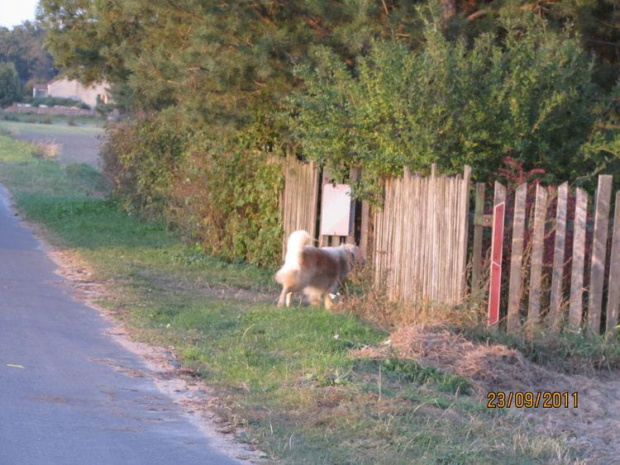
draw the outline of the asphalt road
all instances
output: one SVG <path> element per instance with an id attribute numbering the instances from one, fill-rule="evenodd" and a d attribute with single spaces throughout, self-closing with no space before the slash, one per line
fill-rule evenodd
<path id="1" fill-rule="evenodd" d="M 31 231 L 22 226 L 9 208 L 3 190 L 0 185 L 0 465 L 113 465 L 146 464 L 151 465 L 236 464 L 240 462 L 216 450 L 204 432 L 167 396 L 159 391 L 151 379 L 130 374 L 147 370 L 145 366 L 137 356 L 123 348 L 104 332 L 110 325 L 95 310 L 73 299 Z"/>

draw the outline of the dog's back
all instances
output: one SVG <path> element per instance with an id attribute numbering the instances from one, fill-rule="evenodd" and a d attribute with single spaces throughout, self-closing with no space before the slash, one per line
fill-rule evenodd
<path id="1" fill-rule="evenodd" d="M 316 286 L 326 290 L 331 289 L 334 284 L 338 284 L 345 279 L 349 269 L 349 264 L 346 251 L 341 247 L 326 247 L 322 248 L 310 247 L 305 247 L 302 254 L 301 265 L 301 272 L 308 275 L 309 285 Z"/>

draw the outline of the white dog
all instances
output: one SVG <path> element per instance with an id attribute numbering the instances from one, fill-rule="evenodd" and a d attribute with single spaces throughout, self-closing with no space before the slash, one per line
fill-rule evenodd
<path id="1" fill-rule="evenodd" d="M 344 282 L 353 265 L 357 263 L 365 263 L 360 247 L 348 243 L 337 247 L 327 247 L 319 248 L 312 246 L 312 238 L 308 232 L 303 230 L 299 230 L 292 233 L 288 240 L 284 266 L 275 274 L 275 280 L 282 285 L 282 291 L 279 297 L 278 306 L 290 306 L 292 296 L 294 292 L 303 292 L 309 300 L 312 305 L 318 305 L 322 300 L 329 310 L 333 305 L 333 301 L 337 293 L 339 285 Z"/>

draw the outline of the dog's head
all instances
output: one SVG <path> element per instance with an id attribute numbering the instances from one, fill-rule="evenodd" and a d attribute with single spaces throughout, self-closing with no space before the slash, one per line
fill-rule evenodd
<path id="1" fill-rule="evenodd" d="M 349 268 L 352 268 L 357 265 L 362 265 L 366 264 L 366 260 L 362 251 L 361 248 L 353 244 L 343 244 L 341 247 L 346 251 L 349 264 Z"/>

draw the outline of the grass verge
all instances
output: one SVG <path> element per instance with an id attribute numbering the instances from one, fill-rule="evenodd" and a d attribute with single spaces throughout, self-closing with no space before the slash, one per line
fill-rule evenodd
<path id="1" fill-rule="evenodd" d="M 94 278 L 114 289 L 98 303 L 118 314 L 140 340 L 173 346 L 185 370 L 191 370 L 213 387 L 219 399 L 216 409 L 221 416 L 238 427 L 238 439 L 254 444 L 268 455 L 270 463 L 311 464 L 344 464 L 571 463 L 576 453 L 561 441 L 532 429 L 529 423 L 498 410 L 487 410 L 484 401 L 469 394 L 469 380 L 412 361 L 390 357 L 379 359 L 358 358 L 352 350 L 381 345 L 389 334 L 351 315 L 306 308 L 279 309 L 272 305 L 278 292 L 271 280 L 272 271 L 219 261 L 183 244 L 160 224 L 142 222 L 123 213 L 115 202 L 102 197 L 103 182 L 97 172 L 83 165 L 62 165 L 32 156 L 32 147 L 0 134 L 0 181 L 12 191 L 18 208 L 27 219 L 44 225 L 54 246 L 75 251 L 94 268 Z"/>

